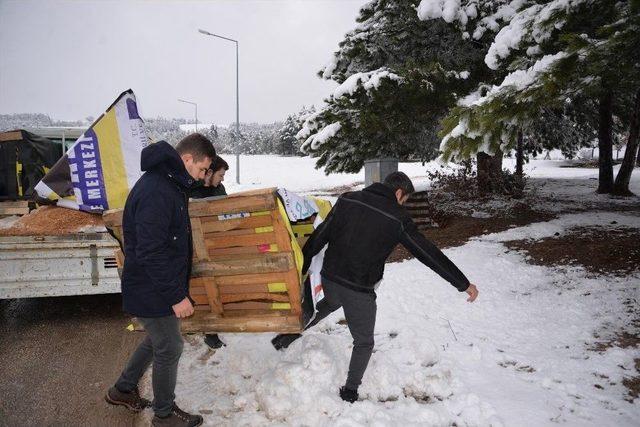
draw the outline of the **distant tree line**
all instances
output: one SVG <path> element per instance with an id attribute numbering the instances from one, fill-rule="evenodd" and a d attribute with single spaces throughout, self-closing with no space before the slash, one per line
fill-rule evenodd
<path id="1" fill-rule="evenodd" d="M 198 132 L 208 137 L 214 144 L 218 152 L 223 153 L 260 154 L 273 154 L 289 156 L 302 155 L 299 143 L 295 136 L 300 131 L 303 121 L 307 114 L 314 111 L 313 107 L 309 108 L 303 107 L 300 112 L 290 115 L 282 122 L 275 122 L 266 124 L 252 123 L 241 123 L 237 133 L 235 123 L 224 126 L 211 125 L 210 127 L 198 127 Z M 28 128 L 51 127 L 88 127 L 94 122 L 94 117 L 88 117 L 84 120 L 70 121 L 53 120 L 49 115 L 38 113 L 0 114 L 0 131 Z M 155 141 L 164 140 L 174 145 L 189 133 L 182 130 L 179 126 L 188 124 L 186 119 L 157 117 L 144 119 L 148 137 Z"/>

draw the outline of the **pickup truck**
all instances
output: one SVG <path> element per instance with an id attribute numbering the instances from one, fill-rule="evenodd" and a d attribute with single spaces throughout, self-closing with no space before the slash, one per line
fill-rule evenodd
<path id="1" fill-rule="evenodd" d="M 44 236 L 0 236 L 0 299 L 116 293 L 120 293 L 120 281 L 118 273 L 118 267 L 114 253 L 119 247 L 118 242 L 106 232 L 94 232 Z"/>

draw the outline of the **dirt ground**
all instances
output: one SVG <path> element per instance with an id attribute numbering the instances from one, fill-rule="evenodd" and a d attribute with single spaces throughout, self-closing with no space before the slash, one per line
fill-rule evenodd
<path id="1" fill-rule="evenodd" d="M 422 230 L 423 234 L 438 247 L 442 249 L 462 245 L 471 238 L 485 234 L 499 232 L 511 228 L 525 225 L 536 222 L 547 221 L 554 218 L 554 215 L 547 212 L 537 211 L 527 208 L 522 208 L 517 214 L 497 216 L 489 218 L 484 218 L 462 217 L 458 216 L 443 218 L 440 221 L 440 227 L 434 228 L 430 228 Z M 399 245 L 395 249 L 389 258 L 389 262 L 395 262 L 407 259 L 414 258 L 404 247 Z"/>
<path id="2" fill-rule="evenodd" d="M 640 230 L 636 229 L 619 228 L 610 230 L 592 227 L 577 227 L 562 237 L 542 239 L 534 242 L 523 240 L 506 242 L 506 246 L 512 249 L 526 252 L 530 257 L 529 262 L 545 265 L 583 265 L 590 273 L 601 274 L 625 275 L 640 270 Z"/>

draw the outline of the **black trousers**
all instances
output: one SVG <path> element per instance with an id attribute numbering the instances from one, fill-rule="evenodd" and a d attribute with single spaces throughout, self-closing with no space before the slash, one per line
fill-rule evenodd
<path id="1" fill-rule="evenodd" d="M 374 332 L 377 308 L 375 293 L 364 293 L 353 290 L 327 280 L 323 277 L 322 281 L 325 298 L 318 303 L 316 317 L 306 328 L 307 329 L 315 325 L 342 306 L 348 326 L 353 339 L 353 347 L 346 384 L 347 388 L 357 390 L 361 382 L 371 356 L 374 345 Z"/>
<path id="2" fill-rule="evenodd" d="M 180 320 L 174 315 L 164 317 L 154 318 L 146 318 L 138 317 L 146 331 L 146 335 L 130 358 L 115 386 L 122 391 L 129 391 L 134 389 L 149 366 L 153 363 L 152 384 L 154 397 L 153 408 L 156 415 L 163 416 L 170 414 L 174 403 L 175 396 L 174 391 L 176 386 L 178 363 L 183 350 L 183 341 L 180 330 Z"/>

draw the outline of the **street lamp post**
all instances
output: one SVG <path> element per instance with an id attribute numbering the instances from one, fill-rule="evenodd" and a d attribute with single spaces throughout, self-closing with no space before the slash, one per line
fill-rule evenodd
<path id="1" fill-rule="evenodd" d="M 202 29 L 198 29 L 198 32 L 204 35 L 215 37 L 235 43 L 236 51 L 236 143 L 237 143 L 240 135 L 239 130 L 239 57 L 238 50 L 239 52 L 238 44 L 239 44 L 237 40 L 214 34 Z M 240 185 L 240 165 L 239 152 L 240 148 L 237 144 L 236 151 L 236 183 Z"/>
<path id="2" fill-rule="evenodd" d="M 198 128 L 197 127 L 198 120 L 197 122 L 197 103 L 194 102 L 181 99 L 178 99 L 179 102 L 187 103 L 195 106 L 195 130 L 197 133 Z"/>

